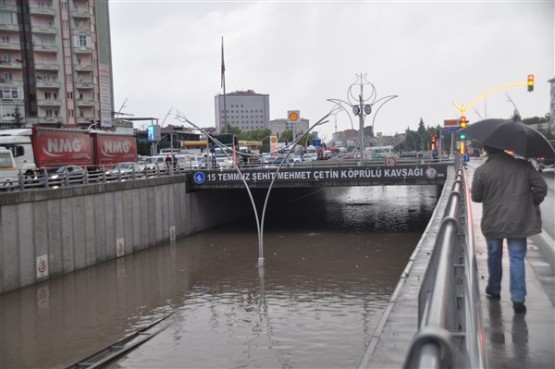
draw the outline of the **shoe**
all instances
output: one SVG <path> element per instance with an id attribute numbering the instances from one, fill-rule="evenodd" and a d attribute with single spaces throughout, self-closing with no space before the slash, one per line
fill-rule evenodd
<path id="1" fill-rule="evenodd" d="M 513 309 L 515 313 L 520 314 L 525 314 L 527 309 L 526 308 L 525 304 L 522 302 L 513 302 Z"/>
<path id="2" fill-rule="evenodd" d="M 485 293 L 491 298 L 496 300 L 500 300 L 500 293 L 496 293 L 492 292 L 490 288 L 488 287 L 486 287 Z"/>

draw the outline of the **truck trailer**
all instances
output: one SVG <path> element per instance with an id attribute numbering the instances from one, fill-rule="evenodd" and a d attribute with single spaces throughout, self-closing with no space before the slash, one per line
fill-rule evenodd
<path id="1" fill-rule="evenodd" d="M 42 127 L 34 127 L 32 128 L 0 130 L 0 146 L 5 147 L 12 152 L 16 162 L 17 169 L 26 175 L 32 175 L 38 170 L 66 165 L 76 165 L 91 169 L 110 169 L 117 163 L 122 162 L 137 161 L 137 141 L 134 135 L 116 133 L 110 131 L 50 128 Z"/>

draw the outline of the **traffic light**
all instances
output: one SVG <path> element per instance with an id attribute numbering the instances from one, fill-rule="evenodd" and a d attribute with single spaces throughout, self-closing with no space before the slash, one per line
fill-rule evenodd
<path id="1" fill-rule="evenodd" d="M 461 134 L 460 137 L 461 140 L 466 140 L 467 136 L 465 134 Z"/>
<path id="2" fill-rule="evenodd" d="M 466 116 L 462 115 L 464 116 L 461 116 L 459 121 L 460 127 L 461 129 L 466 127 L 468 123 L 468 121 L 466 117 Z"/>
<path id="3" fill-rule="evenodd" d="M 532 92 L 534 88 L 534 76 L 533 74 L 529 74 L 528 76 L 527 83 L 527 88 L 528 92 Z"/>
<path id="4" fill-rule="evenodd" d="M 435 135 L 432 135 L 432 143 L 436 143 L 437 141 L 437 135 L 433 134 Z"/>

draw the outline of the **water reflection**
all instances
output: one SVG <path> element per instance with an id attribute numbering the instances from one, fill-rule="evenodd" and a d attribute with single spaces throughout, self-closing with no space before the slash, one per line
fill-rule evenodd
<path id="1" fill-rule="evenodd" d="M 356 366 L 384 309 L 401 273 L 433 210 L 435 189 L 402 188 L 369 188 L 347 190 L 333 189 L 315 193 L 277 191 L 270 204 L 265 239 L 266 266 L 262 272 L 256 267 L 258 255 L 257 237 L 251 221 L 229 225 L 181 239 L 174 244 L 145 251 L 1 296 L 1 352 L 0 367 L 51 367 L 68 365 L 171 312 L 175 312 L 171 326 L 112 367 L 352 367 Z"/>

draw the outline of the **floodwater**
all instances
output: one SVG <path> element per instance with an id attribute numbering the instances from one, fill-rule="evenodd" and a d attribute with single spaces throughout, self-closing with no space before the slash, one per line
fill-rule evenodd
<path id="1" fill-rule="evenodd" d="M 430 217 L 436 202 L 436 187 L 362 187 L 347 189 L 329 189 L 312 193 L 275 191 L 269 206 L 264 238 L 265 267 L 258 268 L 258 243 L 255 223 L 251 220 L 230 224 L 180 239 L 174 244 L 164 245 L 0 296 L 0 368 L 39 368 L 68 366 L 169 314 L 167 329 L 111 364 L 113 368 L 356 368 L 377 325 L 402 272 Z"/>

